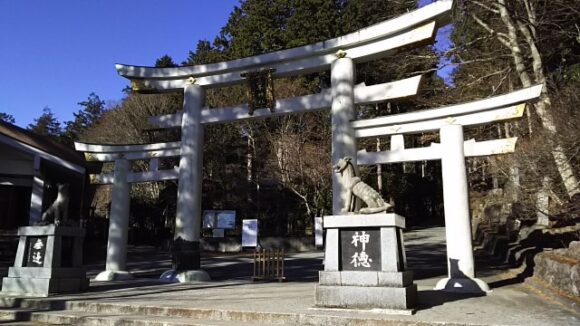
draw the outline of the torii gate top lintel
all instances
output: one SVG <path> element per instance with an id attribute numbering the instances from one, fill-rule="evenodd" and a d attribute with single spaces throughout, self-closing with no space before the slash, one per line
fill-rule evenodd
<path id="1" fill-rule="evenodd" d="M 431 43 L 434 38 L 437 28 L 448 23 L 453 4 L 453 0 L 440 0 L 408 13 L 391 19 L 336 38 L 308 45 L 239 59 L 217 63 L 181 67 L 159 68 L 117 64 L 116 69 L 120 75 L 131 80 L 136 91 L 165 91 L 183 88 L 188 84 L 194 83 L 206 87 L 219 87 L 239 83 L 245 79 L 240 75 L 249 71 L 257 71 L 267 69 L 275 69 L 274 76 L 277 77 L 302 74 L 328 69 L 330 65 L 336 58 L 336 54 L 338 50 L 346 51 L 348 56 L 356 62 L 362 62 L 389 55 L 398 51 L 401 47 Z"/>

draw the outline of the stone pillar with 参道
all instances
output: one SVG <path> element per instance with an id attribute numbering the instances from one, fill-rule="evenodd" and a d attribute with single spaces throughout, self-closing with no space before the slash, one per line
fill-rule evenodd
<path id="1" fill-rule="evenodd" d="M 82 248 L 85 230 L 77 227 L 65 227 L 52 224 L 44 226 L 28 226 L 19 228 L 18 233 L 20 240 L 16 255 L 14 266 L 9 268 L 8 277 L 4 277 L 2 281 L 2 295 L 33 296 L 45 297 L 51 294 L 62 293 L 73 293 L 88 289 L 89 282 L 82 264 Z"/>
<path id="2" fill-rule="evenodd" d="M 399 310 L 405 312 L 410 311 L 416 304 L 417 288 L 413 281 L 412 271 L 406 271 L 406 259 L 404 249 L 402 231 L 405 226 L 405 218 L 393 213 L 383 214 L 372 214 L 329 216 L 324 216 L 324 227 L 326 231 L 325 268 L 320 273 L 319 284 L 316 289 L 316 305 L 322 307 L 366 309 L 378 308 Z"/>

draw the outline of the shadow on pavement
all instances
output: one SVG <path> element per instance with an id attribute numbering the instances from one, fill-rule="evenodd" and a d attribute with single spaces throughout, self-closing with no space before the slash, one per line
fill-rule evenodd
<path id="1" fill-rule="evenodd" d="M 485 293 L 471 294 L 450 293 L 448 292 L 436 290 L 424 290 L 422 291 L 418 291 L 418 303 L 417 310 L 425 310 L 451 302 L 456 301 L 477 297 L 482 297 L 486 295 Z"/>

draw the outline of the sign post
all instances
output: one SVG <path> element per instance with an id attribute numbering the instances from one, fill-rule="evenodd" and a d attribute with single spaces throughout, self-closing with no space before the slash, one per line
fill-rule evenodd
<path id="1" fill-rule="evenodd" d="M 247 219 L 242 221 L 242 248 L 247 247 L 252 247 L 254 248 L 258 246 L 258 219 Z"/>
<path id="2" fill-rule="evenodd" d="M 319 248 L 323 247 L 324 243 L 323 238 L 324 231 L 323 233 L 323 218 L 321 217 L 315 217 L 314 220 L 315 246 Z"/>

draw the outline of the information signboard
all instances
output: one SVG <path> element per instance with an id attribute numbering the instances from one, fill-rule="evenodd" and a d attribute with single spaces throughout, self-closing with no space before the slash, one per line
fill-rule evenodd
<path id="1" fill-rule="evenodd" d="M 216 222 L 215 214 L 216 212 L 212 210 L 207 210 L 203 211 L 203 228 L 206 229 L 210 229 L 215 228 Z"/>
<path id="2" fill-rule="evenodd" d="M 232 210 L 203 210 L 203 229 L 212 229 L 216 228 L 221 229 L 235 229 L 236 211 Z"/>
<path id="3" fill-rule="evenodd" d="M 216 228 L 225 229 L 233 229 L 235 228 L 235 224 L 236 212 L 232 210 L 225 210 L 223 211 L 216 211 Z"/>
<path id="4" fill-rule="evenodd" d="M 257 247 L 258 243 L 258 219 L 248 219 L 242 221 L 242 247 Z"/>

